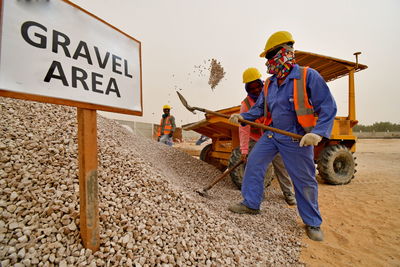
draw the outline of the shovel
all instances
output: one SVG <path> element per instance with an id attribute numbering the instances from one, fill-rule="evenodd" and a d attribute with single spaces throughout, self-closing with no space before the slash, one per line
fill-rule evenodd
<path id="1" fill-rule="evenodd" d="M 200 195 L 204 197 L 207 197 L 208 195 L 208 190 L 210 189 L 216 184 L 220 181 L 235 169 L 245 161 L 241 160 L 240 161 L 235 164 L 235 165 L 228 169 L 227 169 L 218 177 L 207 186 L 201 190 L 196 190 L 196 192 Z"/>
<path id="2" fill-rule="evenodd" d="M 240 122 L 259 128 L 282 134 L 288 136 L 292 137 L 292 138 L 300 140 L 303 136 L 298 134 L 293 133 L 279 129 L 275 128 L 262 124 L 242 119 L 239 119 Z M 193 111 L 197 110 L 202 112 L 229 119 L 231 115 L 228 115 L 221 113 L 205 109 L 204 108 L 194 107 L 189 106 L 185 98 L 177 91 L 176 91 L 182 103 L 187 109 L 193 113 L 196 113 Z"/>

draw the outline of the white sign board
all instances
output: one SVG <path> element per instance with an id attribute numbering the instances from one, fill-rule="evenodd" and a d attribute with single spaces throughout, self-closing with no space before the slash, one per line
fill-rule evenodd
<path id="1" fill-rule="evenodd" d="M 24 96 L 28 100 L 31 95 L 34 100 L 43 98 L 45 102 L 82 106 L 88 103 L 90 108 L 138 115 L 142 115 L 141 64 L 141 43 L 124 33 L 77 6 L 65 0 L 50 0 L 28 1 L 2 0 L 0 61 L 0 95 L 10 96 L 10 92 L 16 93 L 17 97 Z"/>

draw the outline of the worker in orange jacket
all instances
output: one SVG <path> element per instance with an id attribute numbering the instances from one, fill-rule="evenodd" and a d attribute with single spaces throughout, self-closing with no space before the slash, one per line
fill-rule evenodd
<path id="1" fill-rule="evenodd" d="M 255 104 L 261 92 L 264 85 L 261 79 L 261 73 L 255 68 L 248 68 L 243 73 L 243 81 L 247 95 L 245 99 L 241 103 L 240 113 L 248 112 L 251 107 Z M 284 195 L 285 200 L 289 206 L 296 205 L 296 201 L 293 190 L 293 186 L 285 167 L 279 152 L 273 160 L 272 163 L 276 175 L 281 189 Z M 246 161 L 249 152 L 260 138 L 263 134 L 263 129 L 252 127 L 249 125 L 241 125 L 239 128 L 240 150 L 241 151 L 242 159 Z M 258 123 L 264 123 L 265 118 L 262 117 L 254 121 Z M 271 180 L 263 182 L 268 185 L 271 181 Z"/>
<path id="2" fill-rule="evenodd" d="M 163 114 L 161 119 L 160 124 L 158 131 L 158 141 L 167 145 L 172 146 L 173 144 L 173 134 L 176 128 L 174 116 L 170 115 L 171 106 L 167 105 L 163 105 L 163 110 L 164 114 Z"/>
<path id="3" fill-rule="evenodd" d="M 271 35 L 267 41 L 264 50 L 259 56 L 267 60 L 266 65 L 271 76 L 265 83 L 264 88 L 254 106 L 247 112 L 231 115 L 230 121 L 235 124 L 241 119 L 253 121 L 262 116 L 266 117 L 266 124 L 275 128 L 298 134 L 303 136 L 300 140 L 278 133 L 266 131 L 256 144 L 249 156 L 245 171 L 241 190 L 243 198 L 241 203 L 230 206 L 229 210 L 236 213 L 259 214 L 264 190 L 263 184 L 266 169 L 277 153 L 280 153 L 294 186 L 298 211 L 306 227 L 306 232 L 309 238 L 316 241 L 323 241 L 323 232 L 321 228 L 322 219 L 318 204 L 318 184 L 315 177 L 316 173 L 314 158 L 314 147 L 324 138 L 328 139 L 330 137 L 337 109 L 335 101 L 323 77 L 315 69 L 299 66 L 295 61 L 295 54 L 293 46 L 295 41 L 290 33 L 286 31 L 280 31 Z"/>

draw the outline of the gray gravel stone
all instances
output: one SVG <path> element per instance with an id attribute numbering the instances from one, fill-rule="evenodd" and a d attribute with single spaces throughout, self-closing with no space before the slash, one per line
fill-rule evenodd
<path id="1" fill-rule="evenodd" d="M 280 191 L 270 188 L 266 192 L 261 214 L 256 216 L 233 214 L 226 210 L 228 206 L 241 200 L 240 193 L 227 178 L 210 190 L 210 198 L 203 198 L 195 193 L 221 174 L 217 169 L 176 149 L 132 133 L 113 121 L 98 116 L 98 168 L 101 250 L 92 254 L 83 248 L 79 232 L 79 193 L 76 108 L 24 101 L 0 97 L 0 152 L 0 193 L 0 220 L 3 224 L 0 247 L 10 246 L 14 248 L 11 253 L 6 253 L 0 263 L 14 265 L 26 250 L 32 265 L 57 265 L 124 266 L 186 265 L 197 266 L 268 266 L 272 263 L 277 266 L 301 266 L 299 259 L 301 246 L 300 237 L 302 231 L 296 221 L 296 210 L 287 207 Z M 12 204 L 16 206 L 12 213 L 5 208 Z"/>

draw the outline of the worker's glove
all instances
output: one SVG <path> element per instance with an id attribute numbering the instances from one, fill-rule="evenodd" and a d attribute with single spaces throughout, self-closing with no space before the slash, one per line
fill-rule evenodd
<path id="1" fill-rule="evenodd" d="M 172 138 L 173 134 L 174 133 L 170 133 L 168 134 L 169 138 Z"/>
<path id="2" fill-rule="evenodd" d="M 234 124 L 238 124 L 239 123 L 239 119 L 243 120 L 243 117 L 239 114 L 232 114 L 229 119 L 229 123 L 230 122 Z"/>
<path id="3" fill-rule="evenodd" d="M 299 146 L 301 146 L 300 147 L 313 145 L 314 146 L 318 145 L 318 144 L 322 139 L 322 137 L 316 134 L 312 133 L 307 133 L 301 138 Z"/>

